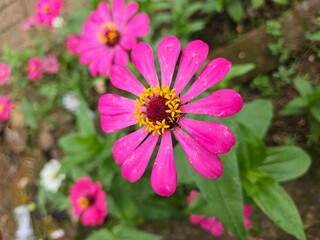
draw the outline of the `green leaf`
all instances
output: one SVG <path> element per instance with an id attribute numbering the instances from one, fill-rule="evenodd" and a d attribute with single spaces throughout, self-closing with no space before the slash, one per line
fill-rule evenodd
<path id="1" fill-rule="evenodd" d="M 277 225 L 290 234 L 291 234 L 300 240 L 306 239 L 299 213 L 294 203 L 290 197 L 284 189 L 276 182 L 265 184 L 262 181 L 261 183 L 259 192 L 251 195 L 254 201 L 265 214 Z M 249 194 L 250 196 L 250 191 L 247 191 Z"/>
<path id="2" fill-rule="evenodd" d="M 226 10 L 229 15 L 233 21 L 237 23 L 241 21 L 243 16 L 243 8 L 242 4 L 240 0 L 230 0 L 232 1 L 228 1 L 226 5 Z"/>
<path id="3" fill-rule="evenodd" d="M 190 176 L 192 176 L 196 173 L 193 171 L 195 171 L 190 165 L 188 159 L 187 159 L 183 150 L 179 144 L 174 147 L 174 152 L 176 168 L 178 173 L 178 183 L 181 184 L 189 184 L 193 183 L 193 178 Z"/>
<path id="4" fill-rule="evenodd" d="M 296 178 L 302 175 L 307 171 L 311 164 L 311 160 L 307 153 L 300 148 L 295 146 L 283 146 L 279 147 L 272 147 L 267 149 L 267 158 L 263 162 L 260 169 L 270 174 L 275 180 L 279 182 L 286 181 Z"/>
<path id="5" fill-rule="evenodd" d="M 80 133 L 84 135 L 95 134 L 96 134 L 95 127 L 93 123 L 93 119 L 91 118 L 89 113 L 90 113 L 87 103 L 83 100 L 82 99 L 76 116 L 77 118 L 77 127 Z"/>
<path id="6" fill-rule="evenodd" d="M 225 82 L 237 77 L 239 77 L 246 74 L 254 69 L 255 69 L 255 65 L 251 63 L 246 63 L 248 64 L 239 64 L 233 65 L 229 72 L 228 73 L 224 78 L 223 81 Z"/>
<path id="7" fill-rule="evenodd" d="M 199 188 L 202 195 L 209 205 L 212 210 L 213 215 L 221 220 L 226 227 L 228 229 L 232 232 L 236 239 L 246 239 L 246 232 L 244 228 L 242 210 L 243 204 L 241 187 L 236 158 L 230 154 L 221 156 L 223 161 L 224 171 L 222 176 L 218 179 L 206 179 L 199 175 L 194 175 L 195 182 Z"/>
<path id="8" fill-rule="evenodd" d="M 281 111 L 280 114 L 285 116 L 290 115 L 294 115 L 303 114 L 306 112 L 309 105 L 309 103 L 305 97 L 298 97 L 288 102 Z"/>
<path id="9" fill-rule="evenodd" d="M 144 219 L 151 220 L 167 219 L 172 217 L 175 214 L 177 214 L 177 209 L 171 206 L 163 199 L 156 198 L 152 197 L 147 198 L 149 199 L 144 200 L 140 206 L 139 205 L 140 209 L 139 213 Z"/>
<path id="10" fill-rule="evenodd" d="M 25 122 L 26 126 L 27 126 L 33 129 L 37 129 L 38 127 L 38 119 L 36 115 L 36 113 L 33 108 L 31 104 L 27 99 L 23 97 L 21 100 L 20 104 L 25 117 Z"/>
<path id="11" fill-rule="evenodd" d="M 87 240 L 100 240 L 104 239 L 109 240 L 119 240 L 111 231 L 105 228 L 103 229 L 97 230 L 93 232 L 90 236 L 85 239 Z"/>
<path id="12" fill-rule="evenodd" d="M 247 127 L 240 123 L 236 131 L 238 143 L 237 154 L 240 170 L 241 175 L 245 174 L 251 170 L 257 169 L 261 165 L 262 161 L 266 158 L 266 153 L 267 149 L 263 141 L 259 138 Z"/>
<path id="13" fill-rule="evenodd" d="M 251 0 L 251 4 L 253 8 L 257 8 L 263 5 L 265 1 L 263 0 Z"/>
<path id="14" fill-rule="evenodd" d="M 313 91 L 313 89 L 311 85 L 307 80 L 302 77 L 298 77 L 294 79 L 294 85 L 297 90 L 300 94 L 301 96 L 305 96 L 311 94 Z"/>
<path id="15" fill-rule="evenodd" d="M 320 31 L 316 31 L 318 32 L 309 33 L 306 35 L 306 39 L 312 41 L 316 41 L 320 42 Z"/>
<path id="16" fill-rule="evenodd" d="M 121 225 L 116 225 L 112 230 L 112 231 L 117 238 L 117 239 L 122 240 L 138 240 L 136 239 L 143 240 L 159 240 L 162 238 L 158 236 L 150 233 L 145 232 L 129 226 Z M 101 239 L 105 239 L 107 238 L 103 238 Z"/>
<path id="17" fill-rule="evenodd" d="M 272 0 L 276 3 L 282 5 L 284 5 L 288 3 L 288 0 Z"/>
<path id="18" fill-rule="evenodd" d="M 109 190 L 108 204 L 109 212 L 114 215 L 118 218 L 124 220 L 129 220 L 134 219 L 137 217 L 138 213 L 138 207 L 136 202 L 133 197 L 132 188 L 129 182 L 122 178 L 122 176 L 116 175 L 113 181 L 112 187 L 110 191 Z"/>
<path id="19" fill-rule="evenodd" d="M 243 124 L 254 132 L 258 137 L 262 138 L 264 137 L 269 126 L 272 118 L 273 118 L 273 113 L 272 104 L 270 101 L 266 100 L 259 99 L 244 104 L 243 109 L 236 115 L 232 118 Z"/>
<path id="20" fill-rule="evenodd" d="M 315 120 L 316 118 L 316 121 L 320 123 L 320 107 L 319 105 L 317 106 L 312 106 L 310 110 L 311 113 L 314 118 Z"/>
<path id="21" fill-rule="evenodd" d="M 83 151 L 86 147 L 85 148 L 86 140 L 87 138 L 80 135 L 78 134 L 80 133 L 69 133 L 69 134 L 62 136 L 59 140 L 59 145 L 65 152 L 70 153 L 77 153 Z"/>

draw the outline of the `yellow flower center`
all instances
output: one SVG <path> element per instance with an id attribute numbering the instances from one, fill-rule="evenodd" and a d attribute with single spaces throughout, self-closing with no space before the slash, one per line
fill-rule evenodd
<path id="1" fill-rule="evenodd" d="M 166 86 L 161 87 L 157 85 L 156 87 L 150 87 L 144 90 L 144 92 L 140 94 L 138 99 L 136 99 L 135 110 L 135 118 L 137 122 L 141 126 L 145 125 L 147 131 L 151 132 L 154 136 L 156 133 L 160 135 L 163 134 L 166 129 L 172 129 L 176 124 L 182 115 L 180 100 L 175 93 L 175 89 L 170 90 L 170 88 Z"/>
<path id="2" fill-rule="evenodd" d="M 51 8 L 49 4 L 45 4 L 42 9 L 42 12 L 45 14 L 50 14 L 51 12 Z"/>
<path id="3" fill-rule="evenodd" d="M 116 29 L 114 24 L 112 23 L 106 23 L 101 26 L 98 35 L 98 39 L 99 37 L 100 41 L 107 45 L 111 47 L 114 46 L 119 43 L 120 39 L 120 35 L 118 31 Z"/>
<path id="4" fill-rule="evenodd" d="M 81 196 L 83 197 L 78 198 L 78 200 L 77 200 L 79 205 L 82 210 L 87 209 L 89 205 L 89 203 L 90 203 L 88 198 Z"/>

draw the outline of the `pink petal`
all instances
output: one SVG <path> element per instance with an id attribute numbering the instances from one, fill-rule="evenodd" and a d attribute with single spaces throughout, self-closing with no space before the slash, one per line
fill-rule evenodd
<path id="1" fill-rule="evenodd" d="M 89 65 L 89 71 L 92 77 L 93 75 L 94 77 L 97 76 L 97 75 L 99 71 L 99 66 L 100 62 L 99 59 L 96 59 L 92 61 Z"/>
<path id="2" fill-rule="evenodd" d="M 103 224 L 105 216 L 98 210 L 100 209 L 93 208 L 91 207 L 84 211 L 82 215 L 81 216 L 81 221 L 83 225 L 88 226 L 94 226 Z"/>
<path id="3" fill-rule="evenodd" d="M 127 113 L 131 113 L 135 111 L 134 106 L 136 102 L 134 100 L 123 97 L 116 94 L 105 94 L 100 97 L 98 104 L 98 111 L 103 114 L 109 116 L 122 114 Z"/>
<path id="4" fill-rule="evenodd" d="M 115 60 L 115 64 L 122 66 L 125 66 L 128 62 L 129 59 L 128 54 L 122 47 L 118 46 L 116 46 Z"/>
<path id="5" fill-rule="evenodd" d="M 210 231 L 212 226 L 214 225 L 215 221 L 216 220 L 212 217 L 208 217 L 204 219 L 200 224 L 201 228 L 202 228 L 207 231 Z"/>
<path id="6" fill-rule="evenodd" d="M 206 217 L 202 215 L 197 215 L 191 214 L 189 218 L 190 222 L 193 224 L 199 224 L 206 219 Z"/>
<path id="7" fill-rule="evenodd" d="M 97 8 L 97 13 L 102 21 L 105 22 L 110 22 L 111 20 L 109 7 L 107 3 L 108 2 L 100 2 Z"/>
<path id="8" fill-rule="evenodd" d="M 113 2 L 112 9 L 113 21 L 115 24 L 115 25 L 119 27 L 121 24 L 121 18 L 123 14 L 122 14 L 124 6 L 124 0 L 114 0 Z"/>
<path id="9" fill-rule="evenodd" d="M 210 231 L 214 237 L 220 237 L 223 233 L 224 229 L 223 225 L 219 220 L 215 219 L 215 220 L 211 227 Z"/>
<path id="10" fill-rule="evenodd" d="M 201 99 L 194 102 L 183 105 L 181 109 L 183 113 L 202 114 L 213 116 L 219 118 L 227 117 L 231 116 L 235 114 L 241 110 L 243 105 L 243 101 L 240 95 L 236 91 L 229 89 L 222 89 L 224 90 L 219 90 Z"/>
<path id="11" fill-rule="evenodd" d="M 178 121 L 179 125 L 183 127 L 195 140 L 199 142 L 204 149 L 215 154 L 220 154 L 225 153 L 230 151 L 232 147 L 235 143 L 235 138 L 233 134 L 229 128 L 222 124 L 218 122 L 205 122 L 191 119 L 183 117 Z"/>
<path id="12" fill-rule="evenodd" d="M 107 49 L 103 49 L 100 47 L 95 47 L 95 48 L 88 50 L 82 51 L 84 52 L 79 52 L 80 51 L 78 47 L 77 50 L 78 51 L 80 55 L 80 64 L 84 65 L 87 64 L 91 63 L 93 61 L 99 56 L 103 53 L 109 53 L 109 51 L 104 51 Z"/>
<path id="13" fill-rule="evenodd" d="M 188 204 L 192 203 L 193 200 L 198 196 L 199 192 L 196 190 L 192 190 L 187 198 L 187 202 Z"/>
<path id="14" fill-rule="evenodd" d="M 151 184 L 153 189 L 158 195 L 163 196 L 170 196 L 175 192 L 177 184 L 177 176 L 176 169 L 174 161 L 173 148 L 171 135 L 170 131 L 165 131 L 162 137 L 161 142 L 157 156 L 152 169 L 151 178 Z"/>
<path id="15" fill-rule="evenodd" d="M 197 71 L 204 62 L 205 61 L 208 54 L 209 49 L 207 44 L 200 40 L 196 40 L 191 42 L 184 48 L 184 49 L 182 53 L 178 71 L 174 87 L 176 90 L 176 94 L 180 94 L 183 89 L 188 83 L 192 77 Z"/>
<path id="16" fill-rule="evenodd" d="M 113 85 L 118 88 L 122 90 L 124 90 L 138 96 L 138 95 L 144 91 L 144 87 L 127 68 L 123 66 L 113 65 L 110 72 L 110 79 Z"/>
<path id="17" fill-rule="evenodd" d="M 228 61 L 225 59 L 221 58 L 217 58 L 208 63 L 196 80 L 188 90 L 181 98 L 181 103 L 185 103 L 196 97 L 206 90 L 214 85 L 220 81 L 227 74 L 230 69 L 232 64 Z"/>
<path id="18" fill-rule="evenodd" d="M 139 7 L 138 3 L 134 2 L 129 2 L 125 7 L 124 11 L 121 25 L 124 26 L 126 23 L 127 25 L 128 20 L 130 20 L 135 13 L 136 13 Z"/>
<path id="19" fill-rule="evenodd" d="M 128 181 L 133 182 L 139 180 L 145 171 L 151 156 L 157 143 L 159 137 L 160 136 L 156 134 L 155 136 L 151 135 L 135 150 L 123 164 L 121 170 L 123 177 L 127 179 Z"/>
<path id="20" fill-rule="evenodd" d="M 144 42 L 139 42 L 132 50 L 131 55 L 132 61 L 135 66 L 138 70 L 143 76 L 146 80 L 150 86 L 154 86 L 159 85 L 157 73 L 155 68 L 154 61 L 153 51 L 150 45 Z"/>
<path id="21" fill-rule="evenodd" d="M 252 213 L 252 209 L 250 205 L 244 205 L 243 208 L 243 212 L 244 216 L 249 217 L 250 217 Z"/>
<path id="22" fill-rule="evenodd" d="M 252 222 L 248 217 L 244 217 L 244 225 L 246 229 L 250 229 L 252 226 Z"/>
<path id="23" fill-rule="evenodd" d="M 216 178 L 220 177 L 223 171 L 223 166 L 218 156 L 212 153 L 205 150 L 198 142 L 178 128 L 175 128 L 173 131 L 177 139 L 180 143 L 191 165 L 198 173 L 204 177 L 209 178 Z"/>
<path id="24" fill-rule="evenodd" d="M 118 115 L 110 116 L 109 116 L 102 114 L 100 117 L 101 126 L 103 131 L 107 133 L 115 132 L 123 128 L 136 124 L 136 120 L 134 118 L 134 114 L 132 113 L 126 113 Z"/>
<path id="25" fill-rule="evenodd" d="M 120 42 L 120 46 L 124 48 L 125 50 L 129 50 L 133 48 L 136 44 L 137 43 L 137 39 L 136 38 L 131 36 L 132 35 L 129 35 L 125 34 L 121 36 Z"/>
<path id="26" fill-rule="evenodd" d="M 123 137 L 119 139 L 114 143 L 113 148 L 112 150 L 115 161 L 117 164 L 121 164 L 125 161 L 147 136 L 149 132 L 144 128 L 142 128 L 138 130 Z"/>
<path id="27" fill-rule="evenodd" d="M 158 57 L 161 70 L 161 76 L 162 86 L 170 86 L 175 68 L 176 63 L 180 53 L 180 42 L 178 38 L 174 36 L 169 36 L 164 38 L 160 41 L 160 42 L 158 46 Z"/>
<path id="28" fill-rule="evenodd" d="M 149 27 L 149 25 L 150 19 L 148 15 L 144 13 L 140 13 L 136 15 L 128 22 L 127 28 L 126 26 L 124 33 L 125 34 L 131 35 L 137 37 L 142 37 L 148 34 L 150 30 Z"/>
<path id="29" fill-rule="evenodd" d="M 113 60 L 115 53 L 114 49 L 113 51 L 112 49 L 109 54 L 105 55 L 100 55 L 99 71 L 100 75 L 105 76 L 109 74 L 110 70 Z"/>

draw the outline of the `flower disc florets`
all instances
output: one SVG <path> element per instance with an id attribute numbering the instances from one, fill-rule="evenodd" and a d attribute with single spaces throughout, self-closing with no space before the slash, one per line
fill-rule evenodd
<path id="1" fill-rule="evenodd" d="M 163 134 L 166 129 L 172 129 L 176 124 L 180 118 L 182 114 L 180 102 L 180 99 L 176 97 L 175 89 L 170 90 L 170 88 L 166 86 L 161 87 L 158 85 L 155 87 L 150 87 L 144 90 L 136 101 L 135 108 L 135 118 L 140 126 L 146 125 L 146 130 L 150 132 L 154 135 L 156 133 L 160 135 Z"/>
<path id="2" fill-rule="evenodd" d="M 117 31 L 115 26 L 114 23 L 109 23 L 107 24 L 103 24 L 101 28 L 101 32 L 99 33 L 99 37 L 101 41 L 105 44 L 110 47 L 112 47 L 118 44 L 120 40 L 120 35 L 119 31 Z"/>

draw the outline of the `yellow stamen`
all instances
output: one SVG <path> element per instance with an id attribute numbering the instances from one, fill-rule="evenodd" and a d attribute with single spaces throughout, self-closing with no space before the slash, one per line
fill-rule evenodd
<path id="1" fill-rule="evenodd" d="M 82 210 L 87 209 L 89 205 L 89 201 L 88 198 L 81 196 L 81 197 L 77 199 L 79 200 L 77 200 L 79 205 Z"/>
<path id="2" fill-rule="evenodd" d="M 182 115 L 181 107 L 180 103 L 180 99 L 176 97 L 175 89 L 170 90 L 169 86 L 161 86 L 163 87 L 157 86 L 144 89 L 144 92 L 140 94 L 138 99 L 136 99 L 135 110 L 134 112 L 137 123 L 139 123 L 139 126 L 146 126 L 146 131 L 149 131 L 153 135 L 157 134 L 160 135 L 164 134 L 165 130 L 171 128 L 175 125 Z M 158 116 L 153 120 L 148 118 L 148 109 L 149 103 L 155 98 L 164 104 L 162 110 L 164 111 Z M 159 116 L 164 117 L 160 121 Z M 152 109 L 156 111 L 160 109 Z M 160 103 L 160 108 L 162 106 Z"/>

